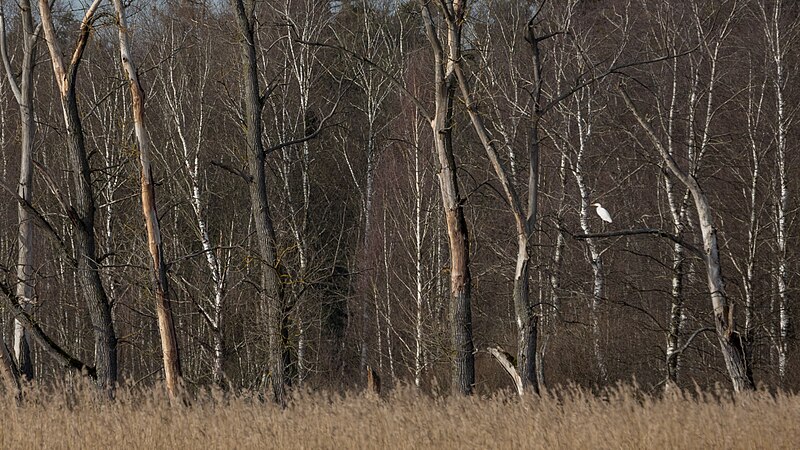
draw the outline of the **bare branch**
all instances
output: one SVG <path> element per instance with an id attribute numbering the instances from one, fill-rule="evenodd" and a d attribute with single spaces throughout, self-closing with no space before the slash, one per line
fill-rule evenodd
<path id="1" fill-rule="evenodd" d="M 600 233 L 583 234 L 571 235 L 574 239 L 579 240 L 607 238 L 625 236 L 642 235 L 646 234 L 655 235 L 668 239 L 678 244 L 691 251 L 699 257 L 704 258 L 705 254 L 703 251 L 691 244 L 670 233 L 660 229 L 634 229 L 630 230 L 622 230 Z M 569 234 L 570 234 L 567 230 L 561 229 Z"/>
<path id="2" fill-rule="evenodd" d="M 265 156 L 283 148 L 303 143 L 316 138 L 326 128 L 325 125 L 328 121 L 337 111 L 339 103 L 342 97 L 341 89 L 340 92 L 333 106 L 330 111 L 320 122 L 313 132 L 301 138 L 283 142 L 270 147 L 264 150 Z"/>
<path id="3" fill-rule="evenodd" d="M 247 183 L 252 183 L 253 177 L 243 169 L 238 169 L 220 161 L 211 160 L 210 163 L 213 166 L 220 168 L 233 174 L 243 179 Z"/>
<path id="4" fill-rule="evenodd" d="M 501 365 L 512 379 L 515 385 L 518 395 L 522 396 L 524 392 L 523 387 L 522 380 L 517 370 L 512 356 L 499 346 L 486 348 L 487 350 Z"/>
<path id="5" fill-rule="evenodd" d="M 22 94 L 20 89 L 13 74 L 13 72 L 8 54 L 6 37 L 5 18 L 2 8 L 0 8 L 0 56 L 3 61 L 3 63 L 11 89 L 18 103 L 22 103 Z"/>
<path id="6" fill-rule="evenodd" d="M 13 317 L 21 322 L 30 333 L 33 338 L 42 346 L 43 350 L 47 353 L 62 365 L 78 373 L 87 375 L 92 378 L 96 378 L 96 368 L 86 364 L 70 354 L 49 337 L 29 314 L 25 312 L 23 308 L 20 304 L 19 299 L 13 292 L 10 286 L 5 282 L 0 282 L 0 291 L 4 294 L 5 302 Z"/>
<path id="7" fill-rule="evenodd" d="M 388 70 L 382 67 L 368 58 L 357 53 L 342 46 L 318 42 L 299 40 L 295 41 L 307 45 L 311 45 L 336 50 L 344 53 L 352 58 L 365 63 L 375 68 L 395 86 L 403 92 L 413 102 L 420 112 L 428 121 L 432 120 L 431 116 L 428 112 L 424 104 L 396 78 L 390 74 Z"/>
<path id="8" fill-rule="evenodd" d="M 49 236 L 53 239 L 64 252 L 69 261 L 75 266 L 75 260 L 71 257 L 71 253 L 69 248 L 55 229 L 43 215 L 27 201 L 22 197 L 12 188 L 3 182 L 0 182 L 0 187 L 11 195 L 14 200 L 30 213 L 36 221 L 36 224 L 46 231 Z"/>

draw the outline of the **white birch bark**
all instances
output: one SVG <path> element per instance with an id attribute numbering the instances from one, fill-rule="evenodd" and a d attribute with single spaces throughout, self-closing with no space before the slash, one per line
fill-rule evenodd
<path id="1" fill-rule="evenodd" d="M 754 386 L 743 346 L 743 342 L 736 330 L 734 311 L 727 298 L 720 259 L 716 228 L 712 208 L 696 177 L 683 171 L 667 150 L 652 127 L 636 107 L 626 92 L 622 91 L 625 102 L 641 127 L 646 133 L 651 143 L 655 146 L 671 173 L 683 183 L 691 192 L 697 212 L 702 237 L 707 279 L 714 317 L 715 327 L 722 355 L 725 361 L 734 390 L 738 392 L 753 390 Z"/>
<path id="2" fill-rule="evenodd" d="M 777 169 L 777 180 L 775 210 L 777 272 L 776 276 L 779 323 L 777 345 L 779 375 L 782 381 L 786 375 L 788 359 L 788 344 L 791 327 L 791 316 L 788 280 L 790 271 L 787 252 L 788 240 L 788 227 L 790 208 L 789 172 L 787 167 L 788 131 L 793 121 L 792 115 L 788 110 L 787 99 L 788 75 L 786 69 L 787 46 L 786 37 L 796 31 L 798 24 L 796 20 L 788 25 L 788 29 L 784 29 L 783 0 L 771 1 L 772 11 L 768 10 L 764 2 L 757 2 L 760 9 L 768 55 L 771 60 L 771 79 L 774 91 L 775 113 L 774 123 L 775 141 L 775 153 Z"/>
<path id="3" fill-rule="evenodd" d="M 577 151 L 573 163 L 573 172 L 580 194 L 579 222 L 584 233 L 591 234 L 590 215 L 590 204 L 592 200 L 590 196 L 590 191 L 583 165 L 587 147 L 592 137 L 592 93 L 584 88 L 575 98 L 576 109 L 575 113 L 578 141 Z M 596 241 L 590 238 L 586 240 L 593 277 L 592 299 L 590 304 L 591 312 L 591 325 L 594 357 L 602 380 L 608 380 L 608 371 L 601 340 L 601 330 L 599 318 L 600 309 L 606 299 L 605 288 L 605 273 L 603 269 L 602 253 Z"/>

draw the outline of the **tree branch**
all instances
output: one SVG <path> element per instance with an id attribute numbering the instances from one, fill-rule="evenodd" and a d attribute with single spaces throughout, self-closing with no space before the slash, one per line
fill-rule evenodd
<path id="1" fill-rule="evenodd" d="M 320 122 L 313 132 L 301 138 L 283 142 L 270 147 L 264 150 L 264 154 L 265 156 L 283 148 L 303 143 L 318 137 L 322 130 L 326 128 L 325 125 L 330 118 L 335 114 L 338 108 L 338 105 L 342 97 L 341 88 L 341 82 L 340 85 L 340 91 L 334 104 L 330 111 Z"/>
<path id="2" fill-rule="evenodd" d="M 10 286 L 5 282 L 0 282 L 0 290 L 4 295 L 6 305 L 9 309 L 13 317 L 21 322 L 30 333 L 33 338 L 42 346 L 43 350 L 47 353 L 62 365 L 78 373 L 88 375 L 91 379 L 96 379 L 96 368 L 84 363 L 70 354 L 56 343 L 45 333 L 34 319 L 29 314 L 25 312 L 19 302 L 19 298 L 14 294 Z"/>
<path id="3" fill-rule="evenodd" d="M 601 233 L 581 234 L 573 235 L 567 230 L 562 228 L 561 230 L 572 236 L 576 240 L 596 239 L 626 236 L 641 235 L 645 234 L 656 235 L 670 240 L 680 245 L 689 250 L 701 258 L 705 258 L 705 253 L 701 250 L 693 245 L 670 233 L 660 229 L 643 229 L 621 230 Z"/>
<path id="4" fill-rule="evenodd" d="M 687 349 L 691 343 L 700 333 L 710 331 L 714 333 L 715 329 L 711 327 L 705 327 L 696 330 L 691 334 L 684 344 L 680 349 L 676 350 L 674 354 L 679 355 L 683 353 Z"/>
<path id="5" fill-rule="evenodd" d="M 43 215 L 26 200 L 23 197 L 19 196 L 17 192 L 5 183 L 0 181 L 0 188 L 8 192 L 16 202 L 29 212 L 36 221 L 36 224 L 46 231 L 49 236 L 55 241 L 62 250 L 69 261 L 74 266 L 76 262 L 72 256 L 65 242 L 55 229 Z"/>
<path id="6" fill-rule="evenodd" d="M 501 365 L 512 379 L 515 385 L 518 395 L 522 396 L 524 392 L 522 380 L 517 370 L 512 356 L 499 346 L 486 348 L 487 350 Z"/>
<path id="7" fill-rule="evenodd" d="M 220 168 L 233 174 L 243 179 L 246 183 L 250 183 L 253 181 L 253 177 L 243 169 L 238 169 L 220 161 L 211 160 L 210 163 L 213 166 Z"/>
<path id="8" fill-rule="evenodd" d="M 578 83 L 555 97 L 542 108 L 540 115 L 543 115 L 558 104 L 578 91 L 612 74 L 618 73 L 623 69 L 660 62 L 687 55 L 693 52 L 697 47 L 678 54 L 670 54 L 647 60 L 624 63 L 610 67 L 602 73 L 594 76 L 583 82 Z"/>
<path id="9" fill-rule="evenodd" d="M 18 103 L 22 104 L 22 94 L 14 76 L 8 54 L 6 37 L 5 20 L 5 15 L 0 7 L 0 57 L 3 63 L 11 89 Z"/>
<path id="10" fill-rule="evenodd" d="M 299 40 L 295 41 L 307 45 L 311 45 L 341 51 L 352 58 L 365 63 L 377 69 L 389 82 L 402 91 L 413 102 L 420 112 L 428 121 L 432 120 L 431 116 L 427 111 L 425 105 L 398 80 L 385 69 L 368 58 L 360 55 L 357 53 L 342 46 L 318 42 Z"/>

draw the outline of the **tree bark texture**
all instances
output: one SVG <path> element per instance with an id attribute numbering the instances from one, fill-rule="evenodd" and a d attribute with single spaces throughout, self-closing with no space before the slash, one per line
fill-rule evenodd
<path id="1" fill-rule="evenodd" d="M 281 282 L 276 254 L 276 238 L 267 193 L 267 186 L 265 168 L 265 152 L 262 139 L 262 112 L 263 100 L 260 96 L 256 52 L 255 33 L 253 27 L 254 18 L 248 14 L 253 8 L 246 8 L 245 0 L 232 0 L 240 35 L 242 71 L 245 89 L 244 96 L 245 112 L 244 116 L 249 174 L 249 190 L 251 206 L 261 259 L 263 289 L 262 294 L 267 311 L 267 331 L 269 342 L 269 359 L 268 363 L 274 399 L 279 405 L 285 405 L 286 401 L 285 387 L 288 383 L 284 357 L 285 344 L 282 334 L 282 329 L 284 324 L 285 306 L 283 287 Z"/>
<path id="2" fill-rule="evenodd" d="M 141 194 L 142 208 L 147 231 L 148 249 L 151 257 L 153 282 L 166 385 L 171 399 L 178 399 L 181 387 L 181 366 L 176 331 L 171 308 L 169 286 L 157 211 L 156 199 L 152 173 L 149 136 L 145 130 L 144 117 L 144 95 L 130 50 L 125 10 L 121 0 L 114 0 L 118 23 L 121 60 L 128 77 L 130 85 L 135 133 L 138 143 L 141 168 Z"/>
<path id="3" fill-rule="evenodd" d="M 448 236 L 450 256 L 450 285 L 451 290 L 450 307 L 451 337 L 453 354 L 451 388 L 454 393 L 468 395 L 472 393 L 475 381 L 474 358 L 474 348 L 472 332 L 471 295 L 471 277 L 469 263 L 469 244 L 468 231 L 459 190 L 452 141 L 453 111 L 453 99 L 456 87 L 454 68 L 454 62 L 459 56 L 460 36 L 458 32 L 448 34 L 448 49 L 450 53 L 446 57 L 444 48 L 437 34 L 428 2 L 420 1 L 420 7 L 427 36 L 434 53 L 435 85 L 435 104 L 434 115 L 429 119 L 434 137 L 434 143 L 439 169 L 438 177 Z M 448 3 L 443 13 L 456 15 L 463 19 L 463 5 L 457 1 Z"/>
<path id="4" fill-rule="evenodd" d="M 54 27 L 48 0 L 40 0 L 39 5 L 43 28 L 60 94 L 67 134 L 68 159 L 71 167 L 74 187 L 74 203 L 67 212 L 74 229 L 78 277 L 88 309 L 94 335 L 95 359 L 98 385 L 112 391 L 117 379 L 117 339 L 112 320 L 110 304 L 99 273 L 95 232 L 95 218 L 96 210 L 90 168 L 76 95 L 77 70 L 90 35 L 96 11 L 102 0 L 95 0 L 87 10 L 80 26 L 80 32 L 75 50 L 68 66 L 64 64 Z"/>

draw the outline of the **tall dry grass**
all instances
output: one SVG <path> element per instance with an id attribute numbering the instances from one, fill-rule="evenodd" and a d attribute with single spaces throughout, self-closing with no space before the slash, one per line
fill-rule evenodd
<path id="1" fill-rule="evenodd" d="M 503 395 L 486 398 L 433 398 L 403 387 L 383 399 L 322 393 L 296 395 L 287 409 L 282 410 L 253 396 L 226 397 L 212 393 L 198 396 L 190 406 L 170 407 L 166 398 L 155 391 L 142 392 L 122 391 L 114 402 L 105 400 L 91 390 L 64 387 L 46 392 L 29 392 L 23 404 L 5 403 L 0 424 L 0 448 L 114 448 L 151 449 L 258 448 L 599 448 L 800 448 L 800 398 L 794 395 L 759 393 L 735 398 L 705 395 L 658 398 L 646 396 L 631 388 L 619 388 L 599 397 L 577 389 L 539 398 L 518 399 Z"/>

